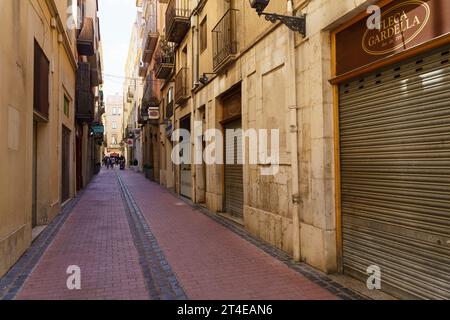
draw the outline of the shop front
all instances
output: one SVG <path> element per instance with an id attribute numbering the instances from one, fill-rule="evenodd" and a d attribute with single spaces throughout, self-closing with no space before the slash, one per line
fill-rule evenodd
<path id="1" fill-rule="evenodd" d="M 402 1 L 383 1 L 379 3 L 382 12 L 380 28 L 369 29 L 367 23 L 368 15 L 362 15 L 333 32 L 334 77 L 331 81 L 335 88 L 336 143 L 339 147 L 336 154 L 337 197 L 340 264 L 344 273 L 366 281 L 368 268 L 379 267 L 382 290 L 402 298 L 449 299 L 450 259 L 450 20 L 450 2 L 438 0 L 406 0 Z"/>

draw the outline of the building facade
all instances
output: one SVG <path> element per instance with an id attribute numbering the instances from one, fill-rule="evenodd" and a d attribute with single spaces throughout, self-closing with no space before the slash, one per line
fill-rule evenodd
<path id="1" fill-rule="evenodd" d="M 122 156 L 124 152 L 124 147 L 123 140 L 124 142 L 123 131 L 123 119 L 124 115 L 123 110 L 123 97 L 118 94 L 106 97 L 106 104 L 105 121 L 104 123 L 106 135 L 106 146 L 105 155 L 110 156 Z"/>
<path id="2" fill-rule="evenodd" d="M 2 109 L 0 120 L 0 130 L 6 141 L 1 147 L 0 167 L 2 178 L 0 184 L 2 208 L 0 212 L 0 276 L 4 275 L 30 245 L 33 238 L 60 213 L 63 206 L 76 195 L 78 182 L 76 154 L 78 150 L 76 142 L 78 129 L 76 120 L 79 108 L 77 89 L 77 74 L 81 57 L 78 46 L 81 23 L 77 23 L 79 14 L 77 1 L 67 2 L 49 0 L 41 1 L 34 0 L 20 1 L 9 0 L 0 2 L 0 10 L 5 16 L 2 22 L 0 49 L 0 62 L 2 69 L 0 88 L 0 98 Z M 85 1 L 91 5 L 96 5 L 96 1 Z"/>
<path id="3" fill-rule="evenodd" d="M 101 161 L 100 149 L 102 148 L 103 138 L 101 134 L 96 135 L 93 131 L 93 127 L 101 126 L 101 116 L 105 111 L 105 107 L 103 94 L 101 87 L 103 83 L 102 62 L 102 55 L 100 29 L 98 14 L 98 0 L 77 0 L 78 19 L 77 40 L 78 61 L 76 95 L 76 162 L 77 190 L 86 187 L 95 173 L 95 168 Z"/>
<path id="4" fill-rule="evenodd" d="M 218 214 L 241 224 L 254 236 L 327 273 L 343 273 L 366 281 L 368 268 L 376 266 L 382 270 L 384 290 L 398 297 L 449 298 L 448 284 L 450 256 L 450 240 L 449 173 L 444 164 L 449 152 L 449 114 L 448 91 L 450 30 L 446 19 L 450 9 L 445 1 L 432 0 L 410 1 L 335 1 L 327 0 L 271 1 L 266 11 L 289 15 L 306 14 L 306 37 L 290 30 L 280 23 L 273 24 L 259 17 L 246 1 L 171 0 L 158 2 L 165 15 L 158 15 L 157 31 L 159 35 L 154 55 L 154 77 L 160 80 L 159 172 L 161 184 Z M 277 129 L 279 134 L 278 165 L 273 174 L 262 174 L 272 167 L 266 161 L 269 155 L 249 131 Z M 224 146 L 223 157 L 230 156 L 239 161 L 207 164 L 196 160 L 202 152 L 209 153 L 208 143 L 212 141 Z M 179 143 L 191 150 L 191 162 L 174 164 L 173 157 L 179 150 L 172 134 L 177 129 L 183 129 L 195 134 Z M 367 22 L 371 17 L 367 10 L 373 3 L 381 9 L 380 29 L 368 29 Z M 253 140 L 265 157 L 252 163 L 239 159 L 250 159 L 255 149 Z M 207 129 L 219 130 L 224 138 L 207 137 Z"/>
<path id="5" fill-rule="evenodd" d="M 137 169 L 142 171 L 142 164 L 141 149 L 142 145 L 141 140 L 140 129 L 137 122 L 138 121 L 137 114 L 138 107 L 141 100 L 142 90 L 142 84 L 138 75 L 140 62 L 141 44 L 141 34 L 142 12 L 138 11 L 136 15 L 136 20 L 132 28 L 131 36 L 127 60 L 125 68 L 125 72 L 126 78 L 124 84 L 124 109 L 123 124 L 125 148 L 124 157 L 125 155 L 127 166 L 133 167 L 137 162 Z"/>

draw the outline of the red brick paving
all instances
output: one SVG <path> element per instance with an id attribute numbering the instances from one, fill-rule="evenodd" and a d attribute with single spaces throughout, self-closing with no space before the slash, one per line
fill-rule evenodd
<path id="1" fill-rule="evenodd" d="M 130 171 L 126 171 L 121 174 L 127 186 L 132 193 L 168 261 L 185 291 L 190 299 L 232 299 L 269 300 L 288 299 L 296 300 L 309 299 L 337 299 L 337 297 L 243 239 L 228 229 L 187 205 L 156 184 L 150 182 L 140 175 Z"/>
<path id="2" fill-rule="evenodd" d="M 143 176 L 130 171 L 121 172 L 124 181 L 133 195 L 168 261 L 185 291 L 190 299 L 246 299 L 257 300 L 274 299 L 338 299 L 333 294 L 317 285 L 216 222 L 192 208 L 172 195 L 165 189 L 147 180 Z M 148 294 L 124 208 L 116 175 L 111 171 L 103 171 L 90 185 L 18 294 L 17 299 L 149 299 Z M 81 269 L 81 290 L 69 291 L 66 286 L 67 275 L 66 270 L 69 265 L 78 265 Z"/>
<path id="3" fill-rule="evenodd" d="M 42 300 L 53 299 L 90 299 L 94 300 L 109 299 L 145 299 L 149 298 L 140 266 L 138 254 L 135 248 L 122 201 L 121 195 L 116 176 L 112 171 L 103 171 L 88 187 L 82 197 L 24 285 L 16 299 L 37 299 Z M 68 276 L 66 270 L 69 265 L 78 265 L 81 269 L 81 283 L 82 289 L 71 291 L 67 289 L 66 283 Z"/>

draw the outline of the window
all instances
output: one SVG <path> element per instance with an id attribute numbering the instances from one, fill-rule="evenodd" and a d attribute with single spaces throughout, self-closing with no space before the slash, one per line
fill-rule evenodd
<path id="1" fill-rule="evenodd" d="M 72 41 L 72 37 L 73 31 L 77 26 L 77 20 L 76 22 L 77 16 L 77 8 L 76 4 L 73 3 L 74 0 L 67 0 L 66 10 L 66 32 L 68 36 L 70 41 Z"/>
<path id="2" fill-rule="evenodd" d="M 205 17 L 201 23 L 200 26 L 200 52 L 204 52 L 207 48 L 207 17 Z"/>
<path id="3" fill-rule="evenodd" d="M 115 129 L 117 129 L 117 122 L 113 122 L 112 124 L 112 128 Z"/>
<path id="4" fill-rule="evenodd" d="M 118 136 L 114 135 L 112 137 L 112 145 L 117 145 L 117 137 Z"/>
<path id="5" fill-rule="evenodd" d="M 166 114 L 166 118 L 169 119 L 173 116 L 173 107 L 174 91 L 172 86 L 168 91 L 167 96 Z"/>
<path id="6" fill-rule="evenodd" d="M 70 115 L 70 102 L 69 98 L 65 95 L 64 96 L 64 113 L 68 118 Z"/>
<path id="7" fill-rule="evenodd" d="M 49 109 L 49 79 L 50 63 L 43 51 L 37 42 L 35 40 L 34 49 L 34 94 L 33 92 L 34 111 L 38 113 L 42 117 L 48 121 Z"/>
<path id="8" fill-rule="evenodd" d="M 117 108 L 115 107 L 114 106 L 112 114 L 115 115 L 119 114 L 117 112 Z"/>
<path id="9" fill-rule="evenodd" d="M 173 87 L 172 87 L 170 88 L 169 89 L 167 95 L 167 103 L 170 104 L 173 100 L 174 97 L 173 92 Z"/>

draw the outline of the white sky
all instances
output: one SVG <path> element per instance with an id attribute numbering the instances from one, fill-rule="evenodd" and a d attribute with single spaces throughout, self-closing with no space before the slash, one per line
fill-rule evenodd
<path id="1" fill-rule="evenodd" d="M 104 89 L 105 97 L 118 93 L 121 95 L 123 94 L 124 70 L 126 62 L 131 34 L 132 26 L 135 20 L 137 8 L 136 7 L 136 0 L 99 0 L 99 9 L 100 27 L 103 49 L 103 62 L 104 82 Z M 119 78 L 112 76 L 119 76 Z"/>

